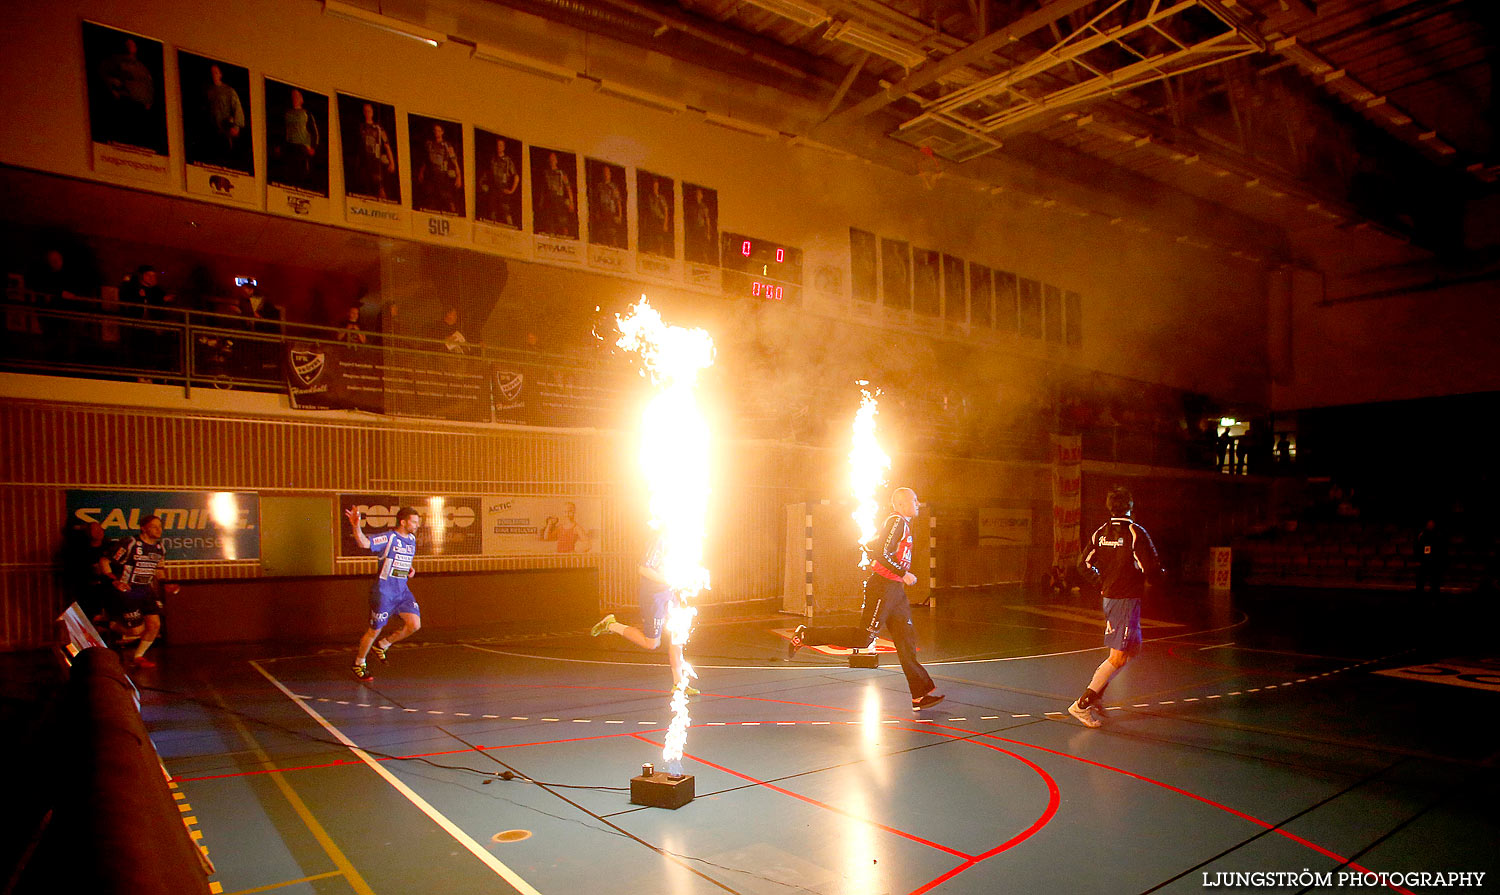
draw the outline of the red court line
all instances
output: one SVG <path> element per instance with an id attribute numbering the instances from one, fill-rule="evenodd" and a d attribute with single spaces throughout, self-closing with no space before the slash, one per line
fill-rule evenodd
<path id="1" fill-rule="evenodd" d="M 1071 759 L 1125 775 L 1163 788 L 1220 809 L 1276 833 L 1361 872 L 1376 873 L 1314 843 L 1262 820 L 1207 798 L 1164 782 L 1120 768 L 1039 746 L 990 734 L 981 734 L 981 736 L 1035 749 L 1057 756 Z M 688 757 L 729 774 L 770 788 L 781 793 L 873 825 L 892 833 L 965 859 L 966 863 L 911 893 L 913 895 L 929 891 L 931 887 L 968 869 L 990 855 L 988 851 L 982 856 L 971 856 L 883 825 L 847 814 L 840 810 L 768 783 L 717 765 L 695 756 Z M 853 713 L 857 710 L 816 704 L 778 700 L 763 697 L 727 695 L 719 698 L 740 699 L 822 709 L 836 712 Z M 946 725 L 933 725 L 932 728 L 901 728 L 910 730 L 927 731 L 937 728 L 961 731 L 968 742 L 978 742 L 972 738 L 974 732 Z M 626 736 L 631 736 L 649 743 L 637 730 L 616 734 L 579 738 L 584 740 Z M 586 686 L 566 685 L 523 685 L 531 687 L 543 688 L 551 686 L 574 689 L 594 689 Z M 1024 840 L 1020 839 L 1003 844 L 995 854 L 1012 847 Z M 174 782 L 186 782 L 197 779 L 216 779 L 211 777 L 198 778 L 174 778 Z M 1408 890 L 1392 885 L 1392 889 L 1405 895 L 1415 895 Z M 230 777 L 271 772 L 266 770 L 240 774 L 222 775 Z M 1055 789 L 1055 782 L 1042 771 L 1050 786 Z M 513 748 L 531 743 L 506 747 L 480 747 L 485 748 Z M 329 767 L 349 762 L 338 762 L 323 767 Z M 1028 836 L 1035 833 L 1037 828 L 1024 834 Z M 625 690 L 630 688 L 597 688 Z M 569 740 L 551 741 L 560 744 Z M 1039 767 L 1025 762 L 1040 771 Z M 997 750 L 1010 754 L 1007 750 Z M 658 747 L 662 744 L 652 743 Z M 460 752 L 470 750 L 456 750 Z"/>
<path id="2" fill-rule="evenodd" d="M 543 741 L 478 747 L 394 756 L 370 756 L 377 761 L 399 761 L 476 752 L 558 744 L 630 736 L 634 735 L 637 731 L 623 731 L 619 733 Z M 330 763 L 292 767 L 279 767 L 223 774 L 194 777 L 173 776 L 170 781 L 177 783 L 244 777 L 275 773 L 322 769 L 348 765 L 362 765 L 362 760 L 338 760 Z M 359 747 L 368 754 L 371 749 L 364 747 Z"/>
<path id="3" fill-rule="evenodd" d="M 1369 874 L 1377 873 L 1306 839 L 1270 823 L 1206 797 L 1153 778 L 1117 767 L 1048 748 L 991 734 L 982 734 L 981 736 L 1042 751 L 1052 755 L 1071 759 L 1089 765 L 1121 774 L 1143 782 L 1152 784 L 1222 810 L 1300 844 L 1353 869 Z M 1415 895 L 1408 890 L 1388 883 L 1389 888 L 1407 895 Z M 947 727 L 952 730 L 964 730 L 960 728 Z"/>
<path id="4" fill-rule="evenodd" d="M 1060 807 L 1060 790 L 1054 778 L 1039 766 L 1015 752 L 973 739 L 972 735 L 961 736 L 941 732 L 924 726 L 920 728 L 910 727 L 900 729 L 957 739 L 1001 752 L 1016 759 L 1029 767 L 1039 775 L 1047 785 L 1049 797 L 1048 805 L 1042 815 L 1028 828 L 1005 842 L 969 859 L 964 863 L 912 891 L 911 895 L 921 895 L 978 864 L 1019 844 L 1034 835 L 1050 823 Z"/>
<path id="5" fill-rule="evenodd" d="M 790 797 L 877 828 L 906 839 L 972 862 L 975 858 L 967 854 L 890 826 L 851 813 L 836 807 L 765 781 L 709 761 L 697 755 L 684 753 L 685 756 L 699 763 Z M 639 734 L 632 732 L 633 737 L 660 748 L 662 743 L 654 742 Z"/>

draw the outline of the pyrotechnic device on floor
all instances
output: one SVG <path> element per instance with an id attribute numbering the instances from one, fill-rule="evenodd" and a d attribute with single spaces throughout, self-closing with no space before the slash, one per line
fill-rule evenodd
<path id="1" fill-rule="evenodd" d="M 691 802 L 695 796 L 695 779 L 693 775 L 673 774 L 656 770 L 648 764 L 642 767 L 642 774 L 631 779 L 630 803 L 651 807 L 676 809 Z"/>

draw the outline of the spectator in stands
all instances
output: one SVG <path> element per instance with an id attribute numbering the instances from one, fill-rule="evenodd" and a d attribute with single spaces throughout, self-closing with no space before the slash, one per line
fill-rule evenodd
<path id="1" fill-rule="evenodd" d="M 24 282 L 28 295 L 23 297 L 23 303 L 58 311 L 86 311 L 94 309 L 83 296 L 88 290 L 82 284 L 82 278 L 58 247 L 50 247 L 39 262 L 25 274 Z M 19 310 L 7 319 L 7 328 L 15 332 L 43 338 L 22 346 L 45 355 L 70 359 L 76 356 L 81 338 L 85 333 L 85 324 L 79 321 L 60 318 L 43 313 L 39 315 L 29 310 Z"/>
<path id="2" fill-rule="evenodd" d="M 442 342 L 448 351 L 455 354 L 468 354 L 471 350 L 468 340 L 462 331 L 459 308 L 450 305 L 445 310 L 444 314 L 431 328 L 429 337 Z"/>
<path id="3" fill-rule="evenodd" d="M 1439 594 L 1446 565 L 1448 541 L 1447 535 L 1439 526 L 1435 519 L 1429 518 L 1417 536 L 1415 550 L 1417 564 L 1416 581 L 1416 590 L 1419 595 L 1425 593 L 1429 585 L 1434 596 Z"/>
<path id="4" fill-rule="evenodd" d="M 140 266 L 122 281 L 119 296 L 123 316 L 135 318 L 145 323 L 180 322 L 181 318 L 176 306 L 176 296 L 165 290 L 160 283 L 160 272 L 150 264 Z M 178 369 L 178 332 L 171 329 L 141 325 L 133 328 L 124 336 L 131 355 L 128 362 L 134 366 L 155 370 Z"/>
<path id="5" fill-rule="evenodd" d="M 338 324 L 342 329 L 338 336 L 338 341 L 352 345 L 366 345 L 368 340 L 364 329 L 361 324 L 361 307 L 357 302 L 347 307 L 343 320 Z"/>
<path id="6" fill-rule="evenodd" d="M 127 315 L 144 320 L 167 320 L 175 316 L 177 298 L 160 285 L 160 273 L 150 264 L 139 266 L 135 271 L 125 277 L 120 287 L 120 301 L 128 306 Z"/>
<path id="7" fill-rule="evenodd" d="M 248 378 L 274 380 L 278 378 L 281 349 L 280 337 L 284 331 L 284 316 L 281 308 L 269 301 L 253 279 L 239 285 L 240 295 L 239 307 L 243 329 L 263 336 L 257 339 L 241 340 L 236 355 L 241 364 L 240 374 Z"/>
<path id="8" fill-rule="evenodd" d="M 62 310 L 87 310 L 87 302 L 80 299 L 89 290 L 82 285 L 80 275 L 72 266 L 68 265 L 64 253 L 54 246 L 46 251 L 40 263 L 25 275 L 25 286 L 28 291 L 37 295 L 42 302 Z"/>

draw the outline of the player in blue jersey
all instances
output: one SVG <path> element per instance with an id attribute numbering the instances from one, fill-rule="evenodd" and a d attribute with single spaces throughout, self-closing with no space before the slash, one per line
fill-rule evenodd
<path id="1" fill-rule="evenodd" d="M 1106 625 L 1104 638 L 1110 654 L 1098 667 L 1083 695 L 1067 709 L 1071 715 L 1090 728 L 1101 727 L 1103 714 L 1102 696 L 1111 679 L 1142 649 L 1141 604 L 1147 584 L 1157 585 L 1164 575 L 1158 555 L 1146 530 L 1132 519 L 1133 497 L 1127 488 L 1117 486 L 1107 494 L 1106 505 L 1111 518 L 1091 536 L 1087 549 L 1079 564 L 1079 570 L 1087 578 L 1100 583 Z"/>
<path id="2" fill-rule="evenodd" d="M 597 637 L 607 633 L 613 633 L 644 649 L 655 650 L 661 643 L 670 606 L 677 597 L 668 583 L 662 569 L 665 558 L 665 547 L 662 536 L 657 535 L 638 567 L 639 577 L 639 600 L 641 623 L 640 628 L 619 623 L 611 612 L 592 627 L 591 636 Z M 695 696 L 699 693 L 687 677 L 682 645 L 673 642 L 668 631 L 668 657 L 673 676 L 674 686 L 683 688 L 687 696 Z"/>
<path id="3" fill-rule="evenodd" d="M 362 530 L 360 513 L 354 507 L 345 511 L 357 543 L 380 558 L 377 577 L 372 586 L 369 599 L 370 613 L 368 628 L 360 640 L 352 670 L 356 679 L 365 683 L 374 681 L 365 661 L 371 649 L 382 663 L 387 662 L 387 651 L 394 644 L 415 633 L 421 627 L 420 608 L 408 586 L 408 580 L 416 574 L 413 565 L 417 547 L 415 533 L 420 526 L 420 517 L 415 509 L 402 506 L 397 512 L 395 530 L 367 537 Z M 376 641 L 394 614 L 400 618 L 401 627 Z"/>
<path id="4" fill-rule="evenodd" d="M 162 603 L 159 598 L 158 581 L 164 577 L 165 549 L 161 542 L 163 535 L 163 525 L 159 517 L 151 515 L 141 520 L 139 536 L 125 539 L 117 544 L 112 552 L 99 559 L 99 572 L 108 577 L 114 591 L 108 612 L 112 628 L 126 638 L 138 638 L 131 662 L 137 668 L 152 668 L 156 663 L 144 656 L 160 632 Z"/>

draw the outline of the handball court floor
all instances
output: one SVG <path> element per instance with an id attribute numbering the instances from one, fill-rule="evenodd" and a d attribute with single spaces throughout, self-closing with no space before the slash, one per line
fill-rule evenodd
<path id="1" fill-rule="evenodd" d="M 158 668 L 137 672 L 146 721 L 188 822 L 215 865 L 214 890 L 227 893 L 484 893 L 1122 893 L 1228 891 L 1449 891 L 1409 883 L 1318 886 L 1315 874 L 1486 872 L 1480 890 L 1495 890 L 1500 821 L 1495 718 L 1500 704 L 1492 611 L 1476 597 L 1264 590 L 1215 599 L 1196 589 L 1147 601 L 1144 652 L 1110 685 L 1106 726 L 1087 730 L 1064 712 L 1102 658 L 1099 612 L 1085 598 L 1003 591 L 941 598 L 939 609 L 913 609 L 923 658 L 947 701 L 915 714 L 893 655 L 877 670 L 849 669 L 842 658 L 807 649 L 788 662 L 784 639 L 799 619 L 789 614 L 701 621 L 688 648 L 699 675 L 684 770 L 695 777 L 696 799 L 677 811 L 629 804 L 628 779 L 659 757 L 669 715 L 666 657 L 584 632 L 532 638 L 417 639 L 397 646 L 370 686 L 348 675 L 352 642 L 321 650 L 295 646 L 163 647 Z M 1303 880 L 1249 887 L 1232 872 L 1291 873 Z"/>

